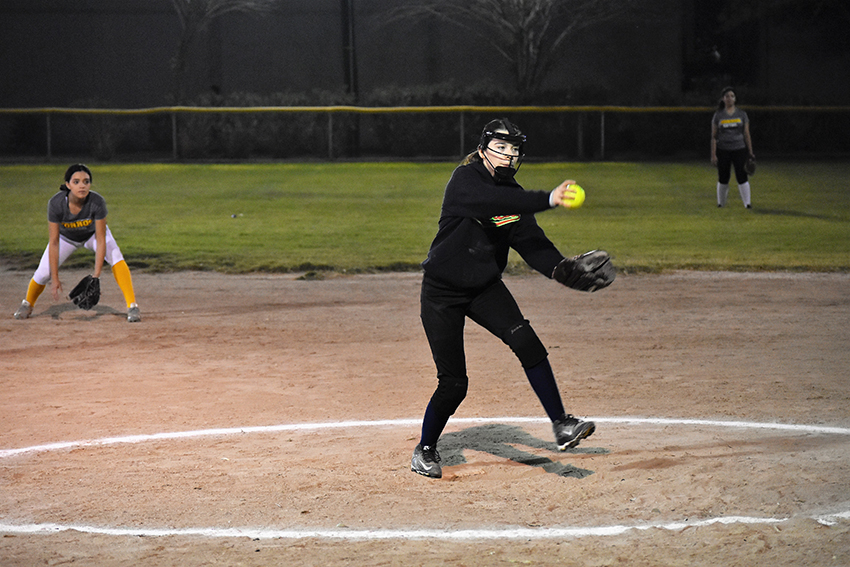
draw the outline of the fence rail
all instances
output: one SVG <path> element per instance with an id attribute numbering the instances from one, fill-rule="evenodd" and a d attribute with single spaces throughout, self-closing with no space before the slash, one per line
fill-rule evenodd
<path id="1" fill-rule="evenodd" d="M 589 139 L 593 140 L 593 154 L 600 159 L 605 159 L 608 153 L 606 117 L 625 115 L 656 115 L 687 114 L 700 119 L 698 130 L 707 130 L 708 116 L 715 107 L 701 106 L 644 106 L 640 107 L 620 106 L 486 106 L 464 105 L 370 107 L 340 105 L 336 106 L 276 106 L 220 107 L 170 106 L 133 109 L 85 108 L 0 108 L 0 117 L 44 116 L 44 146 L 46 158 L 52 159 L 54 152 L 56 126 L 52 118 L 69 116 L 99 118 L 160 116 L 168 119 L 170 131 L 170 148 L 172 160 L 181 159 L 181 130 L 192 130 L 185 122 L 192 116 L 215 115 L 220 117 L 254 115 L 284 115 L 291 114 L 324 116 L 325 125 L 317 129 L 323 130 L 328 159 L 335 159 L 335 132 L 339 133 L 340 129 L 333 116 L 343 115 L 356 121 L 361 116 L 405 115 L 457 115 L 454 127 L 457 133 L 458 149 L 454 154 L 463 156 L 472 136 L 476 136 L 480 125 L 477 120 L 472 131 L 467 128 L 468 117 L 475 115 L 490 116 L 501 115 L 580 116 L 575 122 L 575 145 L 581 158 Z M 752 115 L 793 117 L 806 123 L 805 115 L 827 117 L 820 128 L 822 132 L 808 132 L 809 137 L 827 136 L 837 152 L 850 152 L 847 118 L 850 114 L 850 106 L 741 106 Z M 594 128 L 588 125 L 587 116 L 598 116 L 598 125 Z M 698 136 L 708 145 L 706 132 L 700 132 Z M 656 136 L 670 135 L 662 126 Z M 316 129 L 319 121 L 314 117 L 312 128 Z M 837 121 L 827 118 L 835 115 L 842 117 Z M 421 136 L 433 135 L 427 131 L 417 133 Z M 7 149 L 14 148 L 13 141 L 6 144 Z M 384 125 L 387 131 L 392 132 L 394 128 Z M 624 129 L 617 128 L 619 134 Z M 100 132 L 101 139 L 106 135 Z"/>

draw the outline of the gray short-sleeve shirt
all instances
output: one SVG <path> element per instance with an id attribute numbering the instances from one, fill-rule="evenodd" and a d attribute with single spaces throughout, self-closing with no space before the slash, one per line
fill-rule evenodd
<path id="1" fill-rule="evenodd" d="M 746 143 L 744 137 L 744 132 L 745 126 L 748 122 L 748 116 L 743 110 L 736 108 L 734 112 L 730 115 L 725 110 L 721 110 L 714 113 L 712 121 L 716 128 L 716 136 L 717 148 L 726 151 L 732 151 L 746 148 Z"/>
<path id="2" fill-rule="evenodd" d="M 48 202 L 48 221 L 59 224 L 60 235 L 74 242 L 86 242 L 95 232 L 95 221 L 105 219 L 107 215 L 107 210 L 105 199 L 98 193 L 90 191 L 79 214 L 73 215 L 70 211 L 68 203 L 68 190 L 60 190 Z"/>

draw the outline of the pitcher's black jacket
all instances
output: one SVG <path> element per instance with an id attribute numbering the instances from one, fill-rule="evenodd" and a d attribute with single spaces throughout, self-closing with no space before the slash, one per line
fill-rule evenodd
<path id="1" fill-rule="evenodd" d="M 509 249 L 513 247 L 531 267 L 550 278 L 555 266 L 564 258 L 536 222 L 534 214 L 550 208 L 548 191 L 525 191 L 514 179 L 498 181 L 491 175 L 482 162 L 474 162 L 456 168 L 445 189 L 438 231 L 433 241 L 427 258 L 422 264 L 426 276 L 449 286 L 465 289 L 483 288 L 499 280 L 507 264 Z"/>

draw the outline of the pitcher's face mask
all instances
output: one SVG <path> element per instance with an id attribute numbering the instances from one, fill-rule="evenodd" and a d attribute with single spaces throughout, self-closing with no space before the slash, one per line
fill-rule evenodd
<path id="1" fill-rule="evenodd" d="M 491 121 L 486 125 L 482 133 L 479 148 L 483 157 L 493 170 L 496 177 L 502 179 L 509 179 L 513 177 L 520 166 L 524 157 L 523 148 L 526 138 L 517 127 L 505 119 Z"/>
<path id="2" fill-rule="evenodd" d="M 494 172 L 495 176 L 501 179 L 513 178 L 521 163 L 522 157 L 519 145 L 502 139 L 494 138 L 482 152 L 484 158 Z"/>

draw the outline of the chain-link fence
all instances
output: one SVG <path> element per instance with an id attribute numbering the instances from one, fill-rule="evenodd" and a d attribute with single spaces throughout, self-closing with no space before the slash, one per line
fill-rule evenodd
<path id="1" fill-rule="evenodd" d="M 273 107 L 163 107 L 143 109 L 94 109 L 66 108 L 0 109 L 0 155 L 7 160 L 28 159 L 92 158 L 99 160 L 187 160 L 378 159 L 423 160 L 456 159 L 475 148 L 482 125 L 495 117 L 508 116 L 529 136 L 526 151 L 530 159 L 573 160 L 686 159 L 708 157 L 712 107 L 524 106 L 450 106 L 368 107 L 346 106 L 277 106 Z M 754 149 L 758 155 L 841 156 L 850 154 L 850 107 L 743 106 L 750 118 Z"/>

